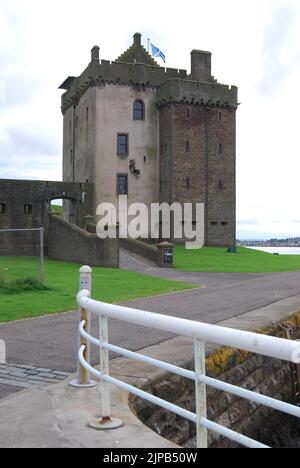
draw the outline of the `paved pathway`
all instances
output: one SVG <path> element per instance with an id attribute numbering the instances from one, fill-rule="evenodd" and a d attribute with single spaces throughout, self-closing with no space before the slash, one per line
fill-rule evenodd
<path id="1" fill-rule="evenodd" d="M 141 259 L 136 258 L 131 266 L 127 262 L 127 267 L 153 275 L 171 279 L 177 279 L 204 286 L 190 291 L 156 297 L 142 299 L 126 302 L 127 306 L 169 315 L 210 323 L 215 323 L 238 316 L 244 313 L 300 294 L 300 272 L 293 272 L 273 274 L 232 274 L 202 273 L 187 273 L 176 270 L 161 270 L 152 265 L 145 265 Z M 7 350 L 7 361 L 27 366 L 40 367 L 46 367 L 50 369 L 58 369 L 65 372 L 74 372 L 76 368 L 77 316 L 75 312 L 60 314 L 12 323 L 0 325 L 0 339 L 6 340 Z M 160 343 L 173 337 L 171 334 L 110 320 L 110 340 L 113 344 L 133 350 L 139 350 L 145 347 Z M 95 318 L 92 325 L 92 333 L 97 337 L 98 327 Z M 98 352 L 93 352 L 92 359 L 95 364 L 99 362 Z"/>
<path id="2" fill-rule="evenodd" d="M 6 365 L 2 364 L 0 367 L 0 399 L 12 393 L 14 393 L 24 389 L 29 389 L 37 386 L 41 386 L 58 383 L 64 380 L 68 377 L 69 373 L 58 371 L 54 371 L 50 369 L 33 367 L 34 366 L 14 365 Z"/>

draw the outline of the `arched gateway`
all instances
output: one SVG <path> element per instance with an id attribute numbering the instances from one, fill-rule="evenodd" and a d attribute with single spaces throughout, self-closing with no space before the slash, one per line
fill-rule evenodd
<path id="1" fill-rule="evenodd" d="M 45 227 L 45 249 L 47 253 L 48 241 L 49 219 L 49 211 L 52 200 L 61 199 L 65 200 L 65 204 L 64 217 L 66 221 L 81 228 L 85 228 L 87 217 L 93 216 L 94 212 L 94 191 L 93 184 L 70 182 L 40 181 L 14 180 L 0 179 L 0 229 L 31 229 L 41 227 Z M 28 233 L 27 238 L 23 237 L 23 243 L 20 238 L 20 253 L 18 250 L 18 243 L 14 242 L 10 242 L 10 236 L 3 237 L 0 248 L 0 254 L 13 255 L 24 254 L 24 245 L 29 256 L 35 252 L 35 246 L 36 240 L 32 233 Z"/>

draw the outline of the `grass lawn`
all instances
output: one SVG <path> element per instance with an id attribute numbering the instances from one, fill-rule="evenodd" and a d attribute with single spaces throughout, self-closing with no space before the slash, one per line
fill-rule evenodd
<path id="1" fill-rule="evenodd" d="M 45 264 L 46 286 L 52 289 L 47 291 L 30 291 L 11 294 L 0 289 L 0 323 L 26 318 L 40 316 L 52 313 L 77 309 L 75 297 L 78 290 L 79 274 L 79 265 L 70 263 L 59 262 L 46 259 Z M 165 280 L 121 270 L 111 269 L 93 268 L 93 298 L 109 303 L 113 303 L 188 289 L 192 289 L 195 286 L 184 283 Z M 39 265 L 37 258 L 19 257 L 0 257 L 0 277 L 6 282 L 33 277 L 38 279 Z"/>
<path id="2" fill-rule="evenodd" d="M 178 246 L 175 248 L 174 261 L 175 267 L 184 271 L 199 272 L 236 272 L 259 273 L 280 272 L 300 270 L 300 255 L 281 255 L 277 256 L 263 252 L 240 247 L 235 254 L 228 254 L 226 248 L 215 248 L 207 247 L 197 250 L 186 250 L 184 246 Z"/>
<path id="3" fill-rule="evenodd" d="M 63 216 L 63 206 L 61 205 L 51 205 L 51 207 L 52 211 L 56 212 L 59 216 Z"/>

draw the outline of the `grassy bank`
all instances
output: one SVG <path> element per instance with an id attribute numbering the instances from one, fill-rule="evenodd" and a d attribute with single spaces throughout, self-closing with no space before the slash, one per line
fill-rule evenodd
<path id="1" fill-rule="evenodd" d="M 184 246 L 176 246 L 174 255 L 175 267 L 182 270 L 194 272 L 230 272 L 253 273 L 261 273 L 280 272 L 300 270 L 300 255 L 274 255 L 263 252 L 240 247 L 235 254 L 229 254 L 225 248 L 213 248 L 207 247 L 197 250 L 186 250 Z"/>
<path id="2" fill-rule="evenodd" d="M 79 272 L 79 265 L 46 259 L 45 266 L 46 286 L 48 290 L 35 290 L 17 291 L 15 286 L 21 283 L 17 281 L 32 278 L 38 278 L 39 264 L 37 258 L 0 257 L 0 278 L 2 282 L 2 288 L 0 288 L 0 322 L 5 322 L 70 310 L 76 309 L 75 297 L 78 290 Z M 185 283 L 165 280 L 121 270 L 93 268 L 93 297 L 104 302 L 113 303 L 188 289 L 194 287 Z"/>

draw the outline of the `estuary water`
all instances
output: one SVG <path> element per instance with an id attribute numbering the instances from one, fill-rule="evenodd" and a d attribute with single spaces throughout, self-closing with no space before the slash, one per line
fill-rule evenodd
<path id="1" fill-rule="evenodd" d="M 287 255 L 300 255 L 300 247 L 246 247 L 253 250 L 256 250 L 261 251 L 272 254 Z"/>

